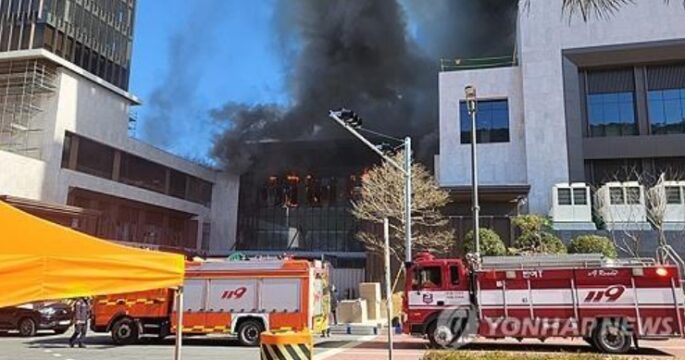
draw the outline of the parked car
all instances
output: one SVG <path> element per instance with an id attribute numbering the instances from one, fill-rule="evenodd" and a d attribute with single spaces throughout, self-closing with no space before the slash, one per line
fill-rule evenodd
<path id="1" fill-rule="evenodd" d="M 73 314 L 72 308 L 69 304 L 61 302 L 47 302 L 22 305 L 13 307 L 0 308 L 0 332 L 14 331 L 18 331 L 20 335 L 25 337 L 34 336 L 39 330 L 49 330 L 53 331 L 57 334 L 61 334 L 67 331 L 72 324 Z"/>

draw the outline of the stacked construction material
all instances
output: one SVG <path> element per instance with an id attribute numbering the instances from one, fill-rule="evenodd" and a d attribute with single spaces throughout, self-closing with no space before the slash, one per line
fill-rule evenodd
<path id="1" fill-rule="evenodd" d="M 360 299 L 354 300 L 344 300 L 339 302 L 337 309 L 337 319 L 339 323 L 366 323 L 368 320 L 367 305 L 366 300 Z"/>
<path id="2" fill-rule="evenodd" d="M 384 316 L 381 312 L 381 294 L 380 283 L 359 283 L 359 292 L 361 299 L 366 300 L 368 315 L 368 319 L 374 321 L 380 320 Z"/>

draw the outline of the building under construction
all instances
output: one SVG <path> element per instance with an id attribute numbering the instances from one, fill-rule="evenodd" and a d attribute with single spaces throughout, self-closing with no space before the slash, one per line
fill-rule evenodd
<path id="1" fill-rule="evenodd" d="M 105 0 L 89 1 L 55 0 L 49 1 L 9 0 L 0 2 L 0 165 L 0 199 L 40 216 L 107 239 L 148 247 L 161 247 L 189 253 L 223 253 L 234 247 L 237 205 L 237 178 L 177 157 L 129 137 L 131 107 L 141 104 L 139 99 L 127 92 L 135 7 L 135 0 Z"/>

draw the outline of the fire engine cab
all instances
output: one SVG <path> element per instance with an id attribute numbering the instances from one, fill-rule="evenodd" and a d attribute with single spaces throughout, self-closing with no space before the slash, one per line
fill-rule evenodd
<path id="1" fill-rule="evenodd" d="M 330 311 L 330 301 L 328 287 L 328 268 L 319 261 L 311 262 L 305 260 L 279 259 L 232 261 L 208 261 L 187 263 L 184 286 L 183 323 L 181 327 L 183 334 L 201 335 L 213 333 L 235 335 L 243 345 L 253 346 L 259 344 L 259 338 L 262 331 L 284 328 L 299 330 L 306 328 L 318 333 L 325 331 L 328 327 L 328 315 Z M 94 298 L 92 329 L 97 332 L 110 332 L 116 344 L 132 344 L 145 334 L 152 334 L 162 338 L 178 331 L 174 291 L 169 288 L 150 291 L 105 296 Z"/>
<path id="2" fill-rule="evenodd" d="M 684 299 L 678 266 L 658 264 L 652 259 L 608 260 L 597 254 L 552 256 L 544 255 L 525 257 L 520 256 L 484 257 L 480 264 L 466 265 L 461 259 L 437 259 L 427 253 L 422 253 L 408 266 L 405 290 L 404 311 L 407 315 L 403 332 L 427 337 L 434 346 L 448 347 L 470 336 L 490 338 L 535 338 L 543 340 L 552 337 L 580 337 L 605 353 L 625 353 L 641 339 L 663 339 L 683 336 Z"/>

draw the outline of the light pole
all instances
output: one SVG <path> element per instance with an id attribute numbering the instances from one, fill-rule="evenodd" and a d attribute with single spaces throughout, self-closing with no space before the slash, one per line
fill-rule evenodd
<path id="1" fill-rule="evenodd" d="M 347 130 L 360 140 L 366 145 L 403 174 L 405 186 L 404 193 L 405 242 L 405 263 L 411 262 L 412 244 L 411 236 L 412 232 L 411 220 L 412 202 L 412 170 L 412 159 L 411 138 L 406 136 L 403 140 L 375 132 L 371 132 L 377 135 L 397 141 L 403 141 L 403 146 L 405 155 L 404 164 L 400 165 L 384 152 L 382 148 L 373 144 L 358 131 L 362 125 L 362 119 L 350 109 L 342 109 L 329 111 L 329 116 Z"/>
<path id="2" fill-rule="evenodd" d="M 384 273 L 385 279 L 386 301 L 386 308 L 387 312 L 386 315 L 388 322 L 388 360 L 393 360 L 393 337 L 392 314 L 393 314 L 392 291 L 390 282 L 391 280 L 390 252 L 389 237 L 389 220 L 386 216 L 384 219 Z"/>
<path id="3" fill-rule="evenodd" d="M 479 216 L 480 210 L 478 192 L 478 177 L 477 154 L 477 130 L 476 126 L 477 104 L 477 99 L 476 88 L 471 85 L 465 86 L 465 95 L 467 107 L 471 122 L 471 161 L 472 183 L 473 223 L 473 228 L 476 256 L 477 261 L 480 262 L 480 236 Z"/>

